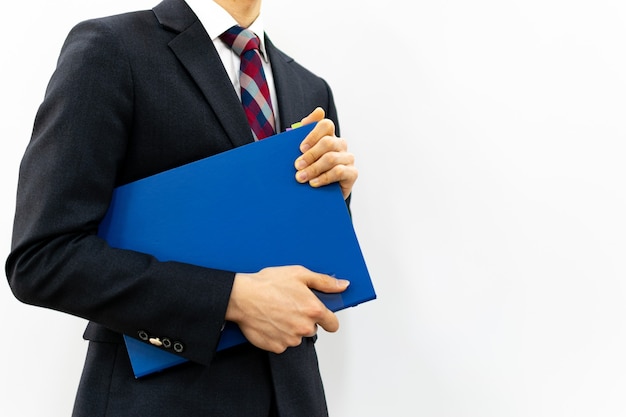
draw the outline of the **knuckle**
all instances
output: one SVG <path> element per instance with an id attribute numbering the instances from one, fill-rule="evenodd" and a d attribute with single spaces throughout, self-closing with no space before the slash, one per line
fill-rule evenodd
<path id="1" fill-rule="evenodd" d="M 348 147 L 347 141 L 345 139 L 341 138 L 337 138 L 338 140 L 339 146 L 341 150 L 347 151 Z"/>
<path id="2" fill-rule="evenodd" d="M 315 329 L 313 324 L 303 324 L 298 328 L 297 332 L 296 332 L 298 336 L 303 337 L 307 336 L 313 333 Z"/>
<path id="3" fill-rule="evenodd" d="M 330 176 L 328 172 L 324 172 L 315 178 L 315 182 L 311 184 L 314 185 L 312 186 L 318 187 L 326 185 L 330 183 Z"/>
<path id="4" fill-rule="evenodd" d="M 294 347 L 299 346 L 302 342 L 302 336 L 296 335 L 289 337 L 286 342 L 287 342 L 287 347 Z"/>
<path id="5" fill-rule="evenodd" d="M 335 130 L 335 125 L 333 121 L 329 119 L 325 118 L 318 122 L 318 125 L 320 125 L 326 130 L 334 132 Z"/>
<path id="6" fill-rule="evenodd" d="M 304 154 L 303 157 L 307 163 L 309 165 L 315 162 L 319 157 L 317 152 L 315 148 L 312 148 Z"/>
<path id="7" fill-rule="evenodd" d="M 323 316 L 327 308 L 323 307 L 322 307 L 321 303 L 316 303 L 307 307 L 306 314 L 308 317 L 313 318 L 319 318 Z"/>
<path id="8" fill-rule="evenodd" d="M 289 267 L 294 270 L 295 273 L 302 273 L 307 269 L 300 265 L 293 265 Z"/>
<path id="9" fill-rule="evenodd" d="M 288 346 L 287 345 L 279 344 L 268 350 L 276 354 L 281 354 L 285 352 Z"/>
<path id="10" fill-rule="evenodd" d="M 328 165 L 330 166 L 334 166 L 338 164 L 339 162 L 339 158 L 337 153 L 335 152 L 327 152 L 323 157 L 324 162 Z"/>
<path id="11" fill-rule="evenodd" d="M 337 142 L 336 141 L 334 136 L 331 136 L 327 135 L 320 139 L 320 143 L 327 149 L 334 149 Z"/>
<path id="12" fill-rule="evenodd" d="M 337 165 L 334 168 L 335 171 L 338 179 L 343 179 L 347 170 L 346 166 L 344 165 Z"/>
<path id="13" fill-rule="evenodd" d="M 354 181 L 355 179 L 355 182 L 358 177 L 359 173 L 359 172 L 357 168 L 353 167 L 352 168 L 352 177 Z"/>
<path id="14" fill-rule="evenodd" d="M 314 178 L 321 174 L 321 170 L 319 164 L 312 164 L 307 170 L 308 178 Z"/>

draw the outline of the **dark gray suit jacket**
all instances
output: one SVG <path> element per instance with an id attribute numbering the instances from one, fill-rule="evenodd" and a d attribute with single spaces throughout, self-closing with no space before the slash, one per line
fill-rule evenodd
<path id="1" fill-rule="evenodd" d="M 235 272 L 212 270 L 174 262 L 159 262 L 146 254 L 113 249 L 96 236 L 98 225 L 107 210 L 113 187 L 251 142 L 253 138 L 237 96 L 206 31 L 183 0 L 165 0 L 153 9 L 84 22 L 70 31 L 35 121 L 34 132 L 21 164 L 12 247 L 6 266 L 10 286 L 21 301 L 77 315 L 90 321 L 84 337 L 91 341 L 75 408 L 75 416 L 267 416 L 272 407 L 282 416 L 326 416 L 326 405 L 312 339 L 280 355 L 268 354 L 248 344 L 219 353 L 215 352 Z M 283 130 L 319 105 L 337 123 L 332 94 L 326 83 L 286 56 L 267 39 Z M 151 336 L 179 343 L 190 363 L 135 381 L 119 334 L 137 335 L 142 331 Z"/>

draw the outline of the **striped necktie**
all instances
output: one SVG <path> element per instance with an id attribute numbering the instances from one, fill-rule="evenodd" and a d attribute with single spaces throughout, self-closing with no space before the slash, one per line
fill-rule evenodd
<path id="1" fill-rule="evenodd" d="M 275 120 L 268 86 L 263 69 L 259 48 L 260 44 L 259 38 L 251 31 L 238 26 L 234 26 L 219 36 L 241 59 L 240 70 L 241 101 L 255 140 L 259 140 L 275 134 Z"/>

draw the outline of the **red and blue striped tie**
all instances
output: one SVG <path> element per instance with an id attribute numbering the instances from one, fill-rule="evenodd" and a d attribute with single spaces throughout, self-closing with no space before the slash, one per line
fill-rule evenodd
<path id="1" fill-rule="evenodd" d="M 259 38 L 251 31 L 238 26 L 234 26 L 219 36 L 241 58 L 240 71 L 241 101 L 255 140 L 259 140 L 275 134 L 275 121 L 269 89 L 264 72 L 259 49 L 260 43 Z"/>

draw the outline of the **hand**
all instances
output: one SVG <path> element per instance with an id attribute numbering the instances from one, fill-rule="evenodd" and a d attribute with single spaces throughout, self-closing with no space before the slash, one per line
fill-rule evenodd
<path id="1" fill-rule="evenodd" d="M 236 274 L 226 314 L 226 320 L 236 322 L 249 342 L 262 349 L 276 353 L 283 353 L 288 347 L 300 345 L 303 337 L 310 337 L 316 334 L 318 324 L 327 331 L 336 332 L 339 326 L 337 316 L 326 307 L 310 289 L 314 289 L 328 293 L 338 293 L 344 291 L 349 285 L 348 281 L 313 272 L 301 266 L 282 266 L 264 269 L 254 274 Z"/>
<path id="2" fill-rule="evenodd" d="M 335 127 L 333 122 L 325 117 L 324 109 L 318 108 L 302 120 L 302 124 L 318 122 L 316 126 L 300 145 L 300 149 L 303 154 L 295 160 L 295 166 L 297 170 L 296 178 L 299 183 L 308 183 L 314 187 L 320 187 L 335 182 L 339 182 L 344 199 L 347 199 L 358 176 L 358 171 L 354 165 L 354 155 L 348 152 L 346 141 L 335 136 Z"/>

